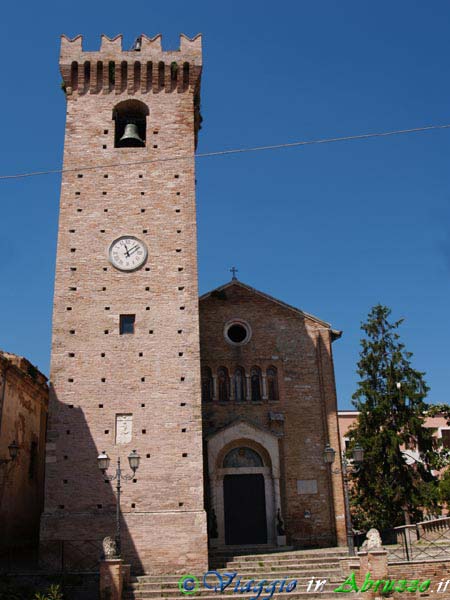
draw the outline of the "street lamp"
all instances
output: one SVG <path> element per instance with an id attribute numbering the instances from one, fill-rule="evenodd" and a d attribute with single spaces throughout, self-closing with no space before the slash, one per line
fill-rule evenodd
<path id="1" fill-rule="evenodd" d="M 359 470 L 364 459 L 364 449 L 358 444 L 356 444 L 353 449 L 353 462 L 359 472 Z M 354 472 L 358 472 L 354 468 Z"/>
<path id="2" fill-rule="evenodd" d="M 99 469 L 104 473 L 109 468 L 110 460 L 109 456 L 107 455 L 105 451 L 104 451 L 97 457 L 98 465 Z"/>
<path id="3" fill-rule="evenodd" d="M 0 459 L 0 464 L 5 464 L 15 460 L 17 457 L 19 451 L 19 447 L 17 444 L 15 440 L 13 440 L 8 446 L 8 450 L 10 458 L 8 459 Z"/>
<path id="4" fill-rule="evenodd" d="M 132 469 L 133 473 L 135 473 L 139 466 L 140 461 L 140 457 L 134 449 L 129 455 L 128 457 L 129 463 L 130 468 Z"/>
<path id="5" fill-rule="evenodd" d="M 342 469 L 333 469 L 331 466 L 335 460 L 336 452 L 327 442 L 324 452 L 324 462 L 330 466 L 330 470 L 334 474 L 342 474 L 344 483 L 344 493 L 347 528 L 347 543 L 350 557 L 355 555 L 353 531 L 350 509 L 348 473 L 358 473 L 364 458 L 364 449 L 358 444 L 355 445 L 353 449 L 353 458 L 352 465 L 349 464 L 345 451 L 342 452 Z"/>
<path id="6" fill-rule="evenodd" d="M 330 445 L 331 444 L 327 443 L 324 452 L 324 461 L 326 464 L 330 464 L 334 463 L 336 452 Z"/>
<path id="7" fill-rule="evenodd" d="M 98 466 L 104 475 L 106 481 L 111 481 L 116 480 L 116 490 L 117 494 L 116 509 L 116 537 L 115 535 L 117 557 L 120 557 L 121 553 L 121 543 L 120 520 L 120 506 L 121 484 L 121 480 L 132 480 L 139 466 L 140 461 L 140 457 L 134 449 L 128 456 L 129 465 L 134 475 L 129 475 L 123 474 L 121 470 L 120 457 L 117 460 L 117 466 L 115 475 L 105 475 L 106 471 L 109 467 L 110 463 L 110 459 L 105 451 L 98 455 L 97 460 Z"/>

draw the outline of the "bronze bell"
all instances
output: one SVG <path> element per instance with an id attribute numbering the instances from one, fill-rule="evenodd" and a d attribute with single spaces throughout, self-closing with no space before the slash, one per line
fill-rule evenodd
<path id="1" fill-rule="evenodd" d="M 146 145 L 139 135 L 138 128 L 137 124 L 132 122 L 128 122 L 125 127 L 124 133 L 120 139 L 120 146 L 125 147 L 142 147 Z"/>

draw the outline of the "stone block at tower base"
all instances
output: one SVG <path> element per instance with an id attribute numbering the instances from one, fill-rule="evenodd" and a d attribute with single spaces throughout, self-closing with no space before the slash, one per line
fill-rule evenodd
<path id="1" fill-rule="evenodd" d="M 205 572 L 208 566 L 206 520 L 204 511 L 192 512 L 173 511 L 153 513 L 126 513 L 121 516 L 122 557 L 126 563 L 131 563 L 132 573 L 173 574 L 191 572 Z M 42 520 L 40 554 L 41 568 L 50 572 L 65 571 L 70 572 L 98 570 L 102 554 L 102 539 L 107 536 L 114 536 L 115 528 L 115 514 L 109 513 L 104 515 L 71 513 L 69 517 L 65 515 L 44 515 Z"/>

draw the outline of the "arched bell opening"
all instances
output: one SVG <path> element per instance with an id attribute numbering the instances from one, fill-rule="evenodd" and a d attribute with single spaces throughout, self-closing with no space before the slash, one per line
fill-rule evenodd
<path id="1" fill-rule="evenodd" d="M 141 148 L 146 146 L 146 123 L 149 112 L 147 105 L 137 100 L 127 100 L 117 104 L 113 111 L 113 119 L 115 122 L 115 148 Z"/>

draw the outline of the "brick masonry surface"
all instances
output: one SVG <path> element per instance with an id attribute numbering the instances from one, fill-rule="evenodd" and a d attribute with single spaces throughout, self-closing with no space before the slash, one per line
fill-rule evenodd
<path id="1" fill-rule="evenodd" d="M 395 592 L 392 597 L 396 600 L 403 600 L 409 598 L 421 598 L 430 597 L 430 592 L 434 597 L 445 599 L 450 598 L 450 584 L 444 588 L 445 582 L 450 581 L 450 562 L 442 560 L 429 560 L 431 561 L 416 562 L 397 564 L 388 566 L 388 570 L 389 578 L 397 581 L 406 579 L 407 581 L 417 579 L 423 582 L 427 580 L 431 580 L 430 590 L 427 592 Z M 443 582 L 440 593 L 439 591 L 439 582 Z"/>
<path id="2" fill-rule="evenodd" d="M 369 600 L 377 600 L 382 597 L 387 597 L 397 600 L 415 599 L 435 597 L 444 600 L 450 599 L 450 561 L 443 559 L 435 559 L 406 562 L 387 563 L 387 551 L 383 549 L 368 554 L 364 552 L 359 553 L 357 558 L 347 558 L 341 561 L 342 576 L 346 579 L 353 572 L 355 576 L 355 581 L 360 591 L 361 596 Z M 383 585 L 393 588 L 390 593 L 386 592 L 384 596 L 381 592 Z M 381 581 L 378 591 L 373 590 L 376 581 Z M 430 585 L 424 585 L 422 592 L 420 586 L 428 581 Z M 367 577 L 366 589 L 361 591 Z M 396 589 L 405 589 L 405 591 L 396 591 Z"/>
<path id="3" fill-rule="evenodd" d="M 124 482 L 122 490 L 123 549 L 136 571 L 166 572 L 188 568 L 207 568 L 206 520 L 203 505 L 203 493 L 197 273 L 194 153 L 199 118 L 198 104 L 201 64 L 201 37 L 190 40 L 182 35 L 180 51 L 162 52 L 160 36 L 151 40 L 142 35 L 140 51 L 121 51 L 121 37 L 110 40 L 103 36 L 100 52 L 83 52 L 81 37 L 62 40 L 60 65 L 67 97 L 67 115 L 60 211 L 53 319 L 50 416 L 46 460 L 45 510 L 41 522 L 41 540 L 97 540 L 114 533 L 115 484 L 106 483 L 95 461 L 100 451 L 106 450 L 111 458 L 111 474 L 120 451 L 124 470 L 129 473 L 126 456 L 136 448 L 142 461 L 133 481 Z M 133 99 L 148 107 L 145 148 L 115 148 L 113 110 L 119 102 Z M 134 272 L 120 272 L 107 261 L 110 242 L 122 235 L 134 235 L 145 243 L 149 251 L 146 265 Z M 132 415 L 131 442 L 119 446 L 115 443 L 116 414 Z M 119 314 L 136 314 L 134 335 L 119 335 Z M 189 156 L 181 160 L 158 161 L 173 155 Z"/>
<path id="4" fill-rule="evenodd" d="M 36 544 L 38 538 L 40 513 L 43 505 L 44 466 L 45 436 L 48 405 L 48 389 L 46 377 L 24 358 L 7 352 L 0 351 L 0 458 L 8 462 L 0 462 L 0 551 L 6 547 L 17 549 Z M 10 462 L 8 447 L 14 440 L 18 447 L 17 457 Z"/>

